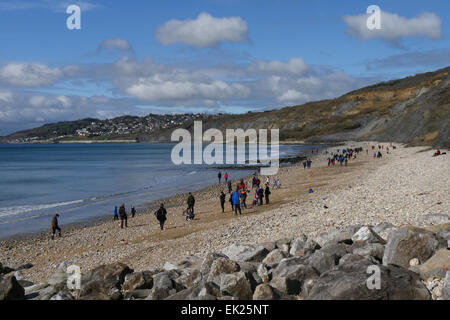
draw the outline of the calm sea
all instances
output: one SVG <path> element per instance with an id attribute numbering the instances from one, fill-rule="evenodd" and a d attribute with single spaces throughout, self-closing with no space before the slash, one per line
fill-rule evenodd
<path id="1" fill-rule="evenodd" d="M 48 230 L 52 214 L 59 213 L 61 225 L 86 221 L 93 218 L 112 214 L 114 206 L 118 206 L 124 201 L 128 212 L 133 204 L 137 209 L 143 208 L 152 201 L 177 194 L 201 189 L 217 182 L 218 166 L 196 165 L 174 165 L 171 161 L 171 153 L 174 143 L 142 143 L 138 144 L 64 144 L 42 145 L 0 145 L 0 238 Z M 313 146 L 281 145 L 280 150 L 280 157 L 295 155 L 303 152 L 310 153 Z M 250 168 L 227 170 L 232 180 L 255 172 Z"/>

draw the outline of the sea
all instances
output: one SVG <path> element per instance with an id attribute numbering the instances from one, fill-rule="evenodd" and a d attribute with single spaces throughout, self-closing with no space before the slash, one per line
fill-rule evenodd
<path id="1" fill-rule="evenodd" d="M 97 143 L 93 144 L 0 144 L 0 239 L 48 231 L 52 215 L 60 213 L 60 226 L 69 225 L 94 220 L 101 217 L 113 216 L 113 207 L 125 203 L 128 213 L 132 205 L 138 210 L 148 207 L 152 201 L 172 196 L 181 193 L 194 192 L 218 182 L 217 171 L 228 172 L 230 179 L 237 179 L 255 173 L 255 168 L 249 165 L 233 166 L 225 165 L 187 164 L 175 165 L 170 158 L 175 143 Z M 306 145 L 280 145 L 280 157 L 287 157 L 311 153 L 313 149 L 322 147 Z"/>

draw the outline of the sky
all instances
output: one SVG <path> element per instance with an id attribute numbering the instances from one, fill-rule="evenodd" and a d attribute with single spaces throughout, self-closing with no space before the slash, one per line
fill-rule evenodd
<path id="1" fill-rule="evenodd" d="M 105 119 L 128 114 L 203 112 L 210 113 L 241 113 L 274 109 L 318 100 L 334 98 L 353 90 L 375 83 L 439 69 L 450 65 L 450 2 L 446 0 L 347 1 L 323 0 L 244 0 L 88 1 L 16 0 L 0 2 L 0 135 L 59 121 L 75 120 L 90 117 Z M 67 27 L 76 22 L 66 10 L 71 4 L 80 7 L 80 29 Z M 379 15 L 367 9 L 374 4 L 380 9 Z"/>

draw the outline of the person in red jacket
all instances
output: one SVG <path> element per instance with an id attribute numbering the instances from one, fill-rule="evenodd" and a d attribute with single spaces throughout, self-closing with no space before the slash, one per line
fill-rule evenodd
<path id="1" fill-rule="evenodd" d="M 225 182 L 229 181 L 228 180 L 228 173 L 226 173 L 224 174 Z"/>

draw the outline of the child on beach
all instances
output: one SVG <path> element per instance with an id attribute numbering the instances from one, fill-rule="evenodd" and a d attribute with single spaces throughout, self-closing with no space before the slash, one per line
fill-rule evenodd
<path id="1" fill-rule="evenodd" d="M 114 221 L 119 220 L 118 211 L 117 206 L 115 206 L 114 209 L 113 215 L 113 219 Z"/>

